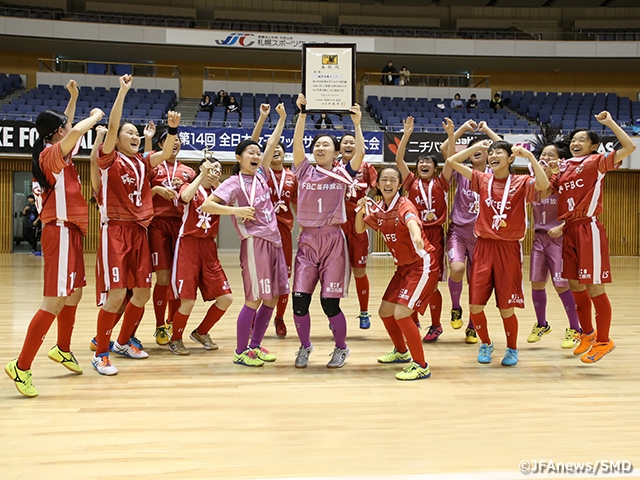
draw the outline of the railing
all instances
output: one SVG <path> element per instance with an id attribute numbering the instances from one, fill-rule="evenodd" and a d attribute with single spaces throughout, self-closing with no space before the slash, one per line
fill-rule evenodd
<path id="1" fill-rule="evenodd" d="M 300 69 L 274 69 L 252 68 L 216 67 L 204 67 L 204 78 L 209 80 L 238 81 L 259 81 L 268 82 L 291 83 L 301 84 L 302 80 L 302 74 Z"/>
<path id="2" fill-rule="evenodd" d="M 127 69 L 133 76 L 144 77 L 175 78 L 180 78 L 180 72 L 177 65 L 141 63 L 130 63 L 76 60 L 53 58 L 38 58 L 39 72 L 69 73 L 92 74 L 89 70 L 91 65 L 105 65 L 105 72 L 102 74 L 109 74 L 114 75 L 123 74 Z"/>
<path id="3" fill-rule="evenodd" d="M 410 83 L 404 86 L 448 87 L 490 88 L 489 82 L 490 77 L 477 75 L 453 75 L 431 74 L 416 74 L 412 72 L 410 76 Z M 369 84 L 378 85 L 382 76 L 389 75 L 379 72 L 365 72 L 361 80 L 361 92 L 364 86 Z M 392 74 L 397 78 L 397 74 Z M 395 85 L 387 85 L 392 87 Z"/>

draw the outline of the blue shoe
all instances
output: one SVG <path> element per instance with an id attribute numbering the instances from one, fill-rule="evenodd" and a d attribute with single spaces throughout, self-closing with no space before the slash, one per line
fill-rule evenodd
<path id="1" fill-rule="evenodd" d="M 140 350 L 143 350 L 144 348 L 141 342 L 137 337 L 133 336 L 131 336 L 130 339 L 130 343 Z M 112 350 L 112 345 L 111 348 Z"/>
<path id="2" fill-rule="evenodd" d="M 90 346 L 90 350 L 92 351 L 96 351 L 97 349 L 97 341 L 95 337 L 91 340 Z M 109 346 L 109 351 L 110 353 L 113 349 L 113 346 L 114 342 L 112 341 L 110 341 Z"/>
<path id="3" fill-rule="evenodd" d="M 507 347 L 504 358 L 502 360 L 501 364 L 504 366 L 515 366 L 518 362 L 518 355 L 519 351 L 516 349 L 512 349 L 508 347 Z"/>
<path id="4" fill-rule="evenodd" d="M 482 343 L 479 349 L 479 353 L 477 358 L 478 362 L 483 364 L 487 364 L 491 363 L 492 359 L 491 355 L 494 350 L 494 344 L 488 344 Z"/>
<path id="5" fill-rule="evenodd" d="M 361 312 L 359 316 L 360 328 L 361 329 L 369 329 L 370 327 L 370 315 L 366 312 Z"/>

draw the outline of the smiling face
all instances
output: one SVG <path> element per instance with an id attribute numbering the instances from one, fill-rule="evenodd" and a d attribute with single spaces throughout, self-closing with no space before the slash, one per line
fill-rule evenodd
<path id="1" fill-rule="evenodd" d="M 508 152 L 501 148 L 493 148 L 488 151 L 488 162 L 490 167 L 498 178 L 509 174 L 509 168 L 514 159 L 513 155 L 510 156 Z"/>
<path id="2" fill-rule="evenodd" d="M 580 157 L 589 155 L 597 150 L 598 144 L 594 142 L 587 131 L 578 131 L 572 136 L 570 143 L 570 148 L 571 154 L 575 157 Z"/>
<path id="3" fill-rule="evenodd" d="M 399 172 L 397 170 L 390 168 L 385 168 L 381 171 L 377 182 L 378 188 L 386 205 L 389 205 L 401 187 L 401 181 Z"/>
<path id="4" fill-rule="evenodd" d="M 347 135 L 342 136 L 340 143 L 340 152 L 342 156 L 343 163 L 347 164 L 346 163 L 352 159 L 355 154 L 355 148 L 356 150 L 355 142 L 355 138 L 351 135 Z"/>
<path id="5" fill-rule="evenodd" d="M 262 158 L 262 154 L 258 145 L 250 144 L 242 150 L 242 152 L 238 155 L 235 156 L 240 165 L 240 172 L 244 174 L 254 175 L 259 167 Z"/>
<path id="6" fill-rule="evenodd" d="M 549 167 L 553 165 L 557 165 L 560 158 L 557 148 L 553 145 L 547 145 L 543 150 L 540 155 L 539 162 L 545 173 Z"/>
<path id="7" fill-rule="evenodd" d="M 318 138 L 317 139 L 313 146 L 313 155 L 317 164 L 323 168 L 327 169 L 331 168 L 339 152 L 335 150 L 335 145 L 333 139 L 327 135 L 323 135 Z"/>
<path id="8" fill-rule="evenodd" d="M 176 136 L 171 154 L 170 160 L 173 164 L 181 148 L 181 144 L 180 140 L 178 136 Z M 158 143 L 159 148 L 162 149 L 164 148 L 164 140 L 162 143 Z"/>
<path id="9" fill-rule="evenodd" d="M 416 168 L 417 176 L 421 179 L 427 180 L 431 179 L 434 175 L 436 170 L 436 166 L 432 158 L 426 157 L 427 158 L 422 158 L 417 161 Z"/>
<path id="10" fill-rule="evenodd" d="M 484 172 L 486 169 L 487 164 L 488 156 L 487 150 L 483 149 L 474 153 L 470 158 L 470 160 L 474 169 Z"/>
<path id="11" fill-rule="evenodd" d="M 116 149 L 127 156 L 133 156 L 137 153 L 140 146 L 140 138 L 138 130 L 133 124 L 125 123 L 121 127 L 116 140 Z"/>
<path id="12" fill-rule="evenodd" d="M 282 169 L 283 163 L 285 156 L 285 150 L 280 142 L 275 148 L 272 158 L 271 165 L 274 169 L 278 170 Z"/>

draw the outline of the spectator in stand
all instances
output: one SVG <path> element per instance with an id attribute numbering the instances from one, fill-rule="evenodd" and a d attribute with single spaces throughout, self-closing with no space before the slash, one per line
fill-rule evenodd
<path id="1" fill-rule="evenodd" d="M 402 66 L 400 70 L 399 75 L 400 80 L 399 81 L 399 85 L 404 86 L 409 85 L 410 81 L 410 72 L 407 68 L 406 66 Z"/>
<path id="2" fill-rule="evenodd" d="M 461 99 L 461 95 L 458 93 L 456 93 L 453 100 L 451 101 L 450 106 L 451 108 L 455 109 L 464 108 L 465 104 L 464 103 Z"/>
<path id="3" fill-rule="evenodd" d="M 203 95 L 202 99 L 200 103 L 200 111 L 203 111 L 208 112 L 211 114 L 214 108 L 214 105 L 209 95 Z"/>
<path id="4" fill-rule="evenodd" d="M 471 95 L 466 104 L 466 107 L 469 113 L 471 110 L 472 109 L 478 108 L 479 104 L 479 103 L 475 94 L 471 94 Z"/>
<path id="5" fill-rule="evenodd" d="M 499 93 L 495 93 L 493 100 L 491 100 L 490 104 L 490 108 L 494 109 L 494 112 L 497 112 L 497 110 L 503 108 L 502 100 L 500 95 Z"/>
<path id="6" fill-rule="evenodd" d="M 240 111 L 240 106 L 236 101 L 235 97 L 230 95 L 229 100 L 226 109 L 227 114 L 231 113 L 235 113 L 239 114 L 241 110 Z"/>
<path id="7" fill-rule="evenodd" d="M 217 106 L 224 107 L 226 110 L 226 107 L 229 101 L 227 94 L 224 90 L 220 90 L 214 102 L 214 105 Z"/>
<path id="8" fill-rule="evenodd" d="M 332 129 L 333 127 L 333 123 L 331 119 L 324 113 L 323 112 L 316 122 L 315 127 L 317 129 Z"/>
<path id="9" fill-rule="evenodd" d="M 382 68 L 381 73 L 382 73 L 381 78 L 381 85 L 394 85 L 395 81 L 398 77 L 398 73 L 397 69 L 393 66 L 393 62 L 389 61 L 387 65 Z"/>

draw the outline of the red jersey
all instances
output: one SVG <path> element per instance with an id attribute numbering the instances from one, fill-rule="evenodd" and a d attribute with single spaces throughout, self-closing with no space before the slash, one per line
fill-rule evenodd
<path id="1" fill-rule="evenodd" d="M 606 154 L 594 154 L 584 157 L 572 158 L 564 162 L 560 167 L 560 172 L 550 178 L 551 188 L 558 193 L 558 220 L 570 222 L 579 218 L 598 216 L 603 212 L 602 197 L 603 183 L 606 172 L 613 170 L 620 164 L 615 164 L 615 152 L 610 152 Z"/>
<path id="2" fill-rule="evenodd" d="M 41 194 L 42 207 L 40 213 L 40 219 L 43 225 L 53 221 L 68 222 L 78 226 L 84 236 L 88 228 L 88 205 L 82 194 L 79 175 L 71 159 L 72 154 L 62 157 L 60 142 L 53 145 L 47 145 L 39 157 L 40 167 L 52 188 L 44 190 Z"/>
<path id="3" fill-rule="evenodd" d="M 172 163 L 164 161 L 151 170 L 149 176 L 151 187 L 160 186 L 171 189 L 178 193 L 182 185 L 190 183 L 195 179 L 196 175 L 193 169 L 185 165 L 178 161 Z M 177 200 L 168 200 L 160 195 L 155 195 L 153 197 L 154 216 L 180 217 L 183 212 L 183 205 Z"/>
<path id="4" fill-rule="evenodd" d="M 291 231 L 293 230 L 294 218 L 291 204 L 297 205 L 297 192 L 298 188 L 297 179 L 291 170 L 286 167 L 281 170 L 277 170 L 269 169 L 267 176 L 267 185 L 270 191 L 271 198 L 278 223 L 285 225 Z"/>
<path id="5" fill-rule="evenodd" d="M 133 157 L 129 157 L 115 150 L 106 155 L 102 151 L 102 144 L 99 149 L 98 165 L 100 169 L 101 181 L 101 196 L 102 204 L 100 205 L 101 219 L 102 224 L 112 220 L 134 221 L 146 228 L 153 218 L 153 204 L 148 176 L 150 168 L 150 154 L 138 154 Z"/>
<path id="6" fill-rule="evenodd" d="M 446 222 L 447 216 L 447 193 L 449 189 L 449 185 L 441 174 L 428 181 L 419 179 L 414 173 L 410 172 L 408 176 L 404 181 L 403 186 L 408 191 L 408 197 L 418 210 L 423 227 L 442 225 Z"/>
<path id="7" fill-rule="evenodd" d="M 179 232 L 179 237 L 189 236 L 200 238 L 210 237 L 217 238 L 220 216 L 208 213 L 202 211 L 201 207 L 205 200 L 214 192 L 214 188 L 206 189 L 202 186 L 199 186 L 198 190 L 191 201 L 187 204 L 181 203 L 184 207 L 184 211 L 182 217 L 182 223 Z M 185 183 L 180 189 L 180 194 L 189 186 Z"/>
<path id="8" fill-rule="evenodd" d="M 379 203 L 380 209 L 371 213 L 364 218 L 365 223 L 373 229 L 380 231 L 394 259 L 396 265 L 400 266 L 413 264 L 425 255 L 434 251 L 434 247 L 429 243 L 422 227 L 422 237 L 425 246 L 424 250 L 418 250 L 413 243 L 407 225 L 408 219 L 414 219 L 422 226 L 417 209 L 409 199 L 405 197 L 397 196 L 387 210 L 383 203 Z"/>
<path id="9" fill-rule="evenodd" d="M 477 237 L 502 241 L 514 241 L 524 239 L 526 228 L 526 203 L 533 201 L 535 194 L 535 187 L 536 179 L 528 175 L 518 175 L 510 174 L 506 179 L 496 179 L 492 173 L 480 172 L 474 169 L 471 184 L 471 189 L 479 194 L 479 211 L 474 231 Z M 509 188 L 505 193 L 507 183 Z"/>
<path id="10" fill-rule="evenodd" d="M 371 165 L 363 161 L 354 179 L 355 182 L 366 184 L 366 188 L 358 188 L 355 194 L 346 199 L 345 205 L 348 218 L 349 217 L 355 217 L 355 212 L 358 200 L 365 197 L 369 191 L 370 188 L 375 188 L 378 174 L 376 169 Z"/>

